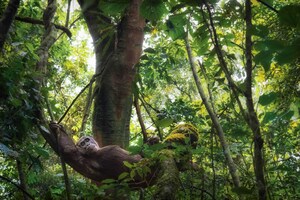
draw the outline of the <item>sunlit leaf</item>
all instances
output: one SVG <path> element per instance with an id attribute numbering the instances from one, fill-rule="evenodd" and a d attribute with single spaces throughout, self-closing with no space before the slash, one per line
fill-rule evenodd
<path id="1" fill-rule="evenodd" d="M 157 122 L 157 126 L 161 127 L 162 128 L 168 127 L 169 126 L 173 123 L 173 119 L 169 118 L 165 118 L 165 119 L 158 120 Z"/>
<path id="2" fill-rule="evenodd" d="M 123 162 L 126 167 L 131 168 L 133 167 L 133 164 L 132 164 L 127 161 L 125 161 Z"/>
<path id="3" fill-rule="evenodd" d="M 185 35 L 184 24 L 184 20 L 182 18 L 180 19 L 176 17 L 171 17 L 173 18 L 169 18 L 169 19 L 166 23 L 166 25 L 168 29 L 168 33 L 173 40 L 179 39 L 183 39 Z"/>

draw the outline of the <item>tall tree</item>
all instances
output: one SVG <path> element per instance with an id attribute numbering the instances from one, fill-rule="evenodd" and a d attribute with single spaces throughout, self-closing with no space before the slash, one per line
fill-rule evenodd
<path id="1" fill-rule="evenodd" d="M 104 72 L 97 80 L 96 93 L 93 118 L 93 131 L 96 139 L 100 146 L 112 144 L 117 144 L 123 147 L 128 146 L 129 142 L 129 125 L 133 100 L 132 89 L 136 71 L 135 66 L 139 60 L 143 44 L 145 20 L 141 17 L 140 10 L 141 0 L 132 0 L 121 17 L 121 21 L 117 22 L 117 26 L 113 24 L 113 20 L 105 16 L 101 8 L 101 3 L 97 1 L 90 1 L 78 0 L 83 12 L 83 14 L 94 42 L 94 48 L 96 56 L 96 73 Z M 113 35 L 107 35 L 106 29 L 111 26 L 118 29 Z"/>

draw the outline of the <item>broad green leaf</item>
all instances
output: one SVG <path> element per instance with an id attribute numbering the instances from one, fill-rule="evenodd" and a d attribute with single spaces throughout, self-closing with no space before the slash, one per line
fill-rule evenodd
<path id="1" fill-rule="evenodd" d="M 255 47 L 256 50 L 261 51 L 266 50 L 272 52 L 278 51 L 282 50 L 285 46 L 283 41 L 279 40 L 263 40 L 265 41 L 260 41 L 256 42 Z"/>
<path id="2" fill-rule="evenodd" d="M 292 42 L 292 44 L 286 47 L 276 56 L 276 60 L 277 60 L 279 64 L 284 64 L 293 62 L 297 59 L 300 58 L 300 38 L 298 38 Z"/>
<path id="3" fill-rule="evenodd" d="M 129 173 L 128 172 L 124 172 L 122 173 L 118 176 L 118 180 L 123 180 L 123 179 L 128 177 L 129 175 Z"/>
<path id="4" fill-rule="evenodd" d="M 290 110 L 289 111 L 285 113 L 280 117 L 285 120 L 289 120 L 293 117 L 294 113 L 294 111 Z"/>
<path id="5" fill-rule="evenodd" d="M 255 63 L 260 64 L 261 64 L 266 72 L 269 71 L 271 62 L 273 57 L 272 52 L 268 51 L 262 51 L 260 52 L 256 55 L 255 55 L 254 59 Z"/>
<path id="6" fill-rule="evenodd" d="M 169 126 L 173 123 L 173 119 L 169 118 L 165 118 L 165 119 L 158 120 L 157 122 L 157 126 L 161 127 L 159 128 L 164 128 Z"/>
<path id="7" fill-rule="evenodd" d="M 48 157 L 49 159 L 49 152 L 45 149 L 41 147 L 37 146 L 35 146 L 34 149 L 37 154 L 42 156 L 47 159 Z"/>
<path id="8" fill-rule="evenodd" d="M 275 119 L 277 117 L 276 113 L 272 112 L 266 112 L 264 117 L 262 121 L 262 124 L 266 124 L 271 121 Z"/>
<path id="9" fill-rule="evenodd" d="M 168 32 L 172 39 L 174 40 L 179 39 L 183 39 L 185 35 L 185 31 L 184 28 L 186 25 L 186 15 L 184 14 L 177 14 L 179 15 L 174 15 L 170 16 L 166 23 L 167 29 L 168 27 Z"/>
<path id="10" fill-rule="evenodd" d="M 98 5 L 98 6 L 105 14 L 112 15 L 120 14 L 127 8 L 129 4 L 129 0 L 108 0 L 104 1 L 101 1 Z"/>
<path id="11" fill-rule="evenodd" d="M 268 36 L 269 32 L 269 28 L 266 26 L 260 25 L 256 25 L 258 26 L 253 26 L 252 33 L 254 35 L 258 36 L 262 38 L 266 38 L 264 37 Z"/>
<path id="12" fill-rule="evenodd" d="M 261 95 L 258 102 L 258 103 L 264 106 L 268 105 L 274 101 L 275 101 L 278 95 L 278 94 L 274 92 L 270 92 L 272 93 Z"/>
<path id="13" fill-rule="evenodd" d="M 157 52 L 152 48 L 149 47 L 145 49 L 144 52 L 151 53 L 153 54 Z"/>
<path id="14" fill-rule="evenodd" d="M 289 26 L 295 28 L 300 25 L 300 5 L 287 5 L 280 9 L 280 10 L 278 14 L 280 22 L 284 25 Z"/>
<path id="15" fill-rule="evenodd" d="M 127 161 L 125 161 L 123 162 L 126 167 L 131 168 L 133 167 L 133 165 Z"/>
<path id="16" fill-rule="evenodd" d="M 163 15 L 167 14 L 168 10 L 166 6 L 165 5 L 164 1 L 160 0 L 144 0 L 141 6 L 141 13 L 144 18 L 149 20 L 152 21 L 156 21 L 162 18 Z"/>

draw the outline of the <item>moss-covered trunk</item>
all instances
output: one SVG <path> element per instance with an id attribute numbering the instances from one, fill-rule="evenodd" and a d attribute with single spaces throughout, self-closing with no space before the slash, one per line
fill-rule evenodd
<path id="1" fill-rule="evenodd" d="M 117 28 L 118 28 L 116 35 L 104 38 L 105 24 L 111 25 L 110 19 L 101 14 L 101 8 L 96 1 L 88 6 L 86 1 L 78 1 L 83 9 L 83 13 L 94 42 L 96 58 L 96 73 L 103 72 L 97 80 L 93 119 L 93 128 L 94 136 L 101 147 L 102 146 L 116 144 L 122 147 L 127 147 L 129 140 L 129 127 L 132 104 L 132 87 L 135 76 L 135 65 L 139 60 L 141 54 L 144 35 L 143 30 L 145 23 L 144 19 L 140 15 L 140 0 L 132 0 L 125 12 L 123 17 Z"/>

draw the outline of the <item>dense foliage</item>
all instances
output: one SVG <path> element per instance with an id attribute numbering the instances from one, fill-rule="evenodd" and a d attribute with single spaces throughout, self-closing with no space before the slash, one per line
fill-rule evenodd
<path id="1" fill-rule="evenodd" d="M 163 141 L 178 124 L 185 123 L 193 124 L 199 131 L 199 141 L 196 149 L 191 149 L 193 162 L 197 165 L 196 170 L 190 169 L 180 173 L 181 185 L 176 195 L 178 199 L 257 199 L 257 190 L 254 165 L 254 136 L 242 108 L 247 108 L 246 90 L 247 86 L 246 57 L 246 19 L 244 1 L 233 0 L 193 1 L 178 0 L 160 1 L 143 0 L 141 11 L 147 22 L 145 30 L 144 50 L 139 63 L 136 67 L 138 73 L 135 80 L 134 95 L 138 97 L 142 116 L 148 135 L 158 135 Z M 300 121 L 299 116 L 300 98 L 300 4 L 296 1 L 252 0 L 251 56 L 253 60 L 251 85 L 253 102 L 263 141 L 264 177 L 266 182 L 268 199 L 300 199 Z M 42 20 L 47 1 L 31 0 L 22 0 L 17 15 L 10 28 L 0 55 L 0 197 L 6 199 L 20 199 L 23 193 L 16 185 L 25 184 L 27 192 L 36 199 L 65 199 L 66 192 L 58 157 L 47 145 L 35 126 L 35 100 L 40 94 L 34 87 L 36 79 L 40 75 L 36 70 L 36 64 L 39 59 L 37 53 L 44 30 L 43 26 L 33 22 L 25 23 L 23 18 Z M 87 29 L 77 2 L 63 0 L 58 5 L 54 20 L 55 24 L 65 26 L 73 33 L 71 38 L 58 28 L 57 40 L 50 50 L 46 76 L 48 80 L 41 90 L 45 104 L 44 108 L 48 120 L 60 118 L 78 93 L 90 80 L 93 73 L 92 48 Z M 241 182 L 240 188 L 234 185 L 215 126 L 198 92 L 190 65 L 186 47 L 187 40 L 190 44 L 198 76 L 208 100 L 223 130 Z M 110 180 L 98 187 L 69 168 L 72 198 L 76 199 L 101 197 L 107 188 L 120 187 L 125 194 L 128 188 Z M 88 90 L 80 96 L 63 121 L 76 141 L 81 135 L 92 135 L 90 118 L 83 133 L 82 120 L 86 111 Z M 155 151 L 164 147 L 159 145 L 151 147 L 143 144 L 143 136 L 134 106 L 130 127 L 131 133 L 130 150 L 134 152 L 143 151 L 148 158 L 158 156 Z M 110 17 L 116 26 L 102 27 L 107 37 L 114 37 L 113 33 L 117 31 L 117 23 L 121 20 L 121 16 L 129 1 L 125 0 L 98 1 L 104 16 Z M 152 199 L 154 186 L 141 191 L 130 192 L 132 199 Z M 220 50 L 234 84 L 228 79 L 219 58 L 218 50 Z M 4 13 L 8 0 L 0 1 L 0 17 Z M 180 157 L 183 147 L 179 147 L 174 150 L 176 156 Z M 219 48 L 215 44 L 215 38 L 211 29 L 215 27 Z M 239 92 L 237 101 L 233 87 Z M 24 181 L 20 180 L 23 173 Z"/>

